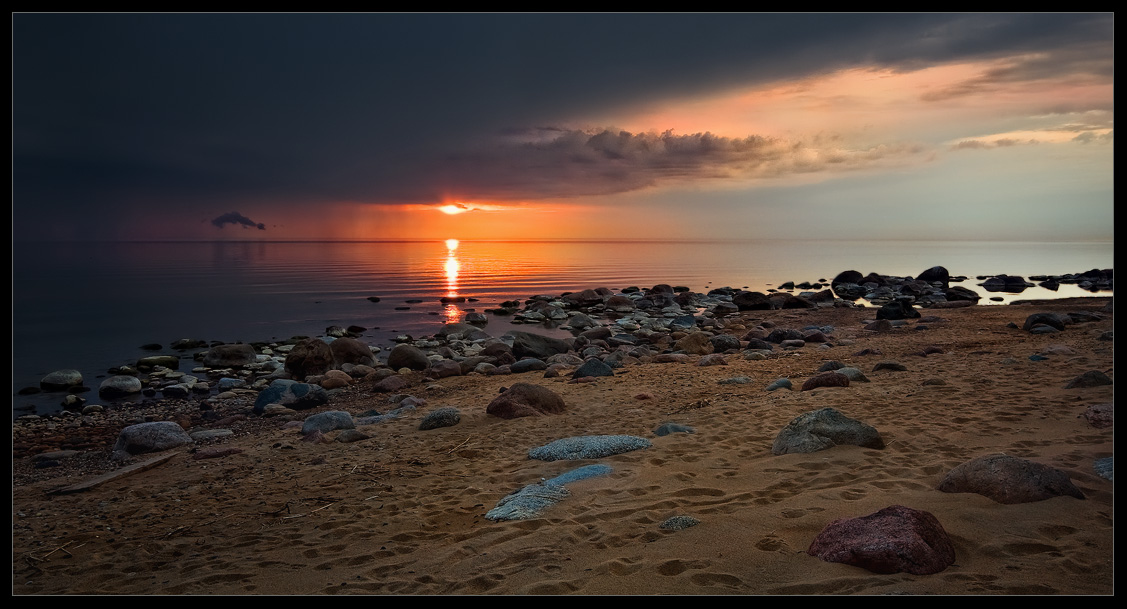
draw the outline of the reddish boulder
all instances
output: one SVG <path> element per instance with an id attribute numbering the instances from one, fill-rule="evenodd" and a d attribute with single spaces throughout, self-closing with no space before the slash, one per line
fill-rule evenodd
<path id="1" fill-rule="evenodd" d="M 562 398 L 554 392 L 541 386 L 527 383 L 516 383 L 491 401 L 486 410 L 487 414 L 506 419 L 549 414 L 559 414 L 564 412 L 565 404 Z"/>
<path id="2" fill-rule="evenodd" d="M 875 573 L 886 574 L 904 572 L 919 575 L 939 573 L 955 562 L 954 547 L 942 526 L 931 513 L 902 506 L 894 505 L 867 516 L 833 521 L 818 534 L 806 552 L 828 562 L 837 562 L 860 567 Z"/>
<path id="3" fill-rule="evenodd" d="M 1091 426 L 1098 428 L 1107 428 L 1113 426 L 1113 405 L 1110 403 L 1104 403 L 1089 406 L 1083 415 Z"/>
<path id="4" fill-rule="evenodd" d="M 945 492 L 968 492 L 982 495 L 1003 504 L 1013 504 L 1039 501 L 1060 496 L 1070 496 L 1080 499 L 1085 499 L 1084 495 L 1072 482 L 1065 472 L 1042 464 L 1002 454 L 995 454 L 977 458 L 957 466 L 947 474 L 936 489 Z"/>

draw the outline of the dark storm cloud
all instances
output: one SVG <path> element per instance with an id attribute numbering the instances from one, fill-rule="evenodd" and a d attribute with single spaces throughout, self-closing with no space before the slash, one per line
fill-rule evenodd
<path id="1" fill-rule="evenodd" d="M 684 156 L 639 152 L 646 138 L 567 151 L 583 133 L 544 134 L 549 148 L 523 164 L 533 177 L 507 176 L 487 161 L 510 158 L 504 144 L 475 172 L 465 160 L 505 128 L 521 134 L 534 125 L 559 125 L 643 101 L 708 93 L 857 66 L 909 69 L 940 61 L 1009 56 L 1024 49 L 1041 55 L 964 86 L 989 87 L 989 80 L 1082 67 L 1086 48 L 1112 43 L 1111 13 L 1099 15 L 1037 14 L 435 14 L 13 14 L 13 162 L 16 223 L 66 204 L 111 212 L 123 202 L 181 200 L 193 205 L 226 208 L 250 197 L 277 205 L 341 200 L 395 203 L 433 201 L 463 180 L 487 197 L 489 175 L 500 190 L 535 197 L 552 171 L 538 171 L 533 162 L 563 162 L 568 171 L 596 178 L 590 190 L 601 191 L 613 179 L 636 185 L 707 170 L 702 164 L 683 160 L 718 153 L 745 163 L 758 158 L 738 146 L 765 150 L 752 133 L 746 140 L 677 139 L 676 145 L 697 146 Z M 1105 61 L 1084 69 L 1109 71 Z"/>
<path id="2" fill-rule="evenodd" d="M 211 224 L 219 228 L 223 228 L 227 224 L 236 224 L 241 225 L 245 228 L 256 228 L 260 230 L 266 230 L 265 223 L 257 223 L 245 216 L 237 212 L 233 211 L 224 214 L 211 220 Z"/>
<path id="3" fill-rule="evenodd" d="M 668 131 L 660 133 L 637 133 L 608 129 L 585 131 L 554 128 L 528 131 L 523 139 L 514 133 L 507 133 L 502 141 L 460 157 L 450 157 L 444 166 L 440 182 L 470 198 L 481 197 L 519 198 L 533 192 L 546 196 L 569 196 L 620 193 L 676 180 L 765 177 L 869 167 L 879 164 L 897 164 L 922 152 L 914 145 L 883 146 L 862 150 L 841 150 L 822 140 L 806 142 L 754 136 L 734 138 L 705 133 L 679 135 Z"/>

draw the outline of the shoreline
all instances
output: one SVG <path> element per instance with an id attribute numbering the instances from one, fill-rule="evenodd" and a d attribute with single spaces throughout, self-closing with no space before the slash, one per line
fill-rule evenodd
<path id="1" fill-rule="evenodd" d="M 814 594 L 1111 594 L 1112 582 L 1113 484 L 1092 471 L 1093 461 L 1113 455 L 1113 429 L 1094 427 L 1084 416 L 1086 407 L 1113 401 L 1112 385 L 1065 390 L 1068 381 L 1091 369 L 1113 377 L 1111 330 L 1110 296 L 1072 301 L 922 310 L 929 322 L 910 320 L 883 332 L 864 329 L 877 309 L 842 307 L 740 311 L 711 331 L 742 336 L 756 328 L 833 327 L 828 340 L 748 358 L 743 348 L 724 354 L 722 364 L 701 367 L 702 354 L 678 362 L 633 361 L 591 382 L 570 382 L 571 365 L 551 379 L 542 370 L 506 375 L 470 374 L 427 379 L 421 371 L 406 372 L 409 384 L 399 392 L 423 401 L 397 418 L 357 427 L 368 438 L 346 443 L 337 430 L 315 442 L 303 441 L 299 422 L 320 411 L 390 411 L 389 393 L 373 393 L 374 378 L 347 386 L 316 408 L 267 417 L 246 414 L 254 402 L 248 394 L 210 400 L 208 412 L 191 400 L 153 403 L 149 417 L 187 416 L 187 429 L 225 428 L 232 434 L 181 448 L 166 464 L 68 496 L 48 493 L 152 456 L 113 461 L 105 443 L 57 460 L 57 467 L 36 468 L 30 455 L 14 458 L 14 590 L 16 594 Z M 893 504 L 911 505 L 932 512 L 955 538 L 956 564 L 933 576 L 881 575 L 808 556 L 804 550 L 818 530 L 837 517 L 860 516 Z M 1085 494 L 1005 507 L 979 495 L 934 490 L 946 471 L 972 457 L 1002 451 L 1062 469 Z M 771 455 L 771 441 L 798 414 L 827 405 L 871 424 L 886 438 L 884 450 L 841 445 L 810 454 Z M 590 462 L 610 465 L 613 474 L 573 484 L 570 496 L 535 519 L 493 523 L 484 517 L 502 498 L 525 485 Z M 527 450 L 566 436 L 621 433 L 651 438 L 651 448 L 602 459 L 550 464 L 528 459 Z M 538 384 L 562 395 L 565 413 L 505 420 L 485 412 L 500 389 L 518 382 Z M 861 368 L 870 381 L 803 391 L 798 388 L 829 359 Z M 1050 335 L 1021 329 L 1029 314 L 1088 310 L 1094 316 Z M 458 424 L 425 432 L 417 428 L 425 413 L 452 406 L 462 413 Z M 681 514 L 702 524 L 675 533 L 658 525 Z M 696 433 L 655 436 L 655 428 L 669 421 L 691 426 Z M 884 359 L 903 363 L 905 371 L 872 370 Z M 777 378 L 790 378 L 793 390 L 766 391 Z M 62 420 L 49 433 L 66 435 Z"/>

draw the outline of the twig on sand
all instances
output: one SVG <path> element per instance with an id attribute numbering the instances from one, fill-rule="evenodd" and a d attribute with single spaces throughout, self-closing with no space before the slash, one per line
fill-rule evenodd
<path id="1" fill-rule="evenodd" d="M 285 519 L 298 518 L 308 516 L 316 512 L 330 507 L 337 502 L 334 502 L 314 509 L 307 513 L 303 514 L 299 514 L 282 517 Z"/>
<path id="2" fill-rule="evenodd" d="M 74 555 L 65 549 L 65 548 L 73 543 L 73 539 L 50 551 L 41 557 L 37 557 L 29 553 L 25 554 L 25 558 L 31 566 L 35 566 L 34 562 L 42 562 L 47 560 L 50 556 L 56 552 L 62 551 L 70 557 Z"/>
<path id="3" fill-rule="evenodd" d="M 446 452 L 445 454 L 449 454 L 452 453 L 460 448 L 466 444 L 469 440 L 468 436 L 462 443 Z"/>

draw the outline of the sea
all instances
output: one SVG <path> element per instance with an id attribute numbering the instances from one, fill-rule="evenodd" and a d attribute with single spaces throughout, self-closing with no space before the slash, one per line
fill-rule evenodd
<path id="1" fill-rule="evenodd" d="M 183 338 L 225 342 L 281 341 L 296 336 L 322 336 L 330 326 L 365 327 L 360 339 L 387 352 L 403 334 L 417 338 L 435 333 L 443 324 L 461 320 L 466 313 L 498 307 L 501 302 L 599 287 L 621 290 L 633 286 L 645 288 L 664 283 L 703 292 L 724 286 L 766 292 L 789 282 L 827 282 L 844 270 L 912 277 L 931 267 L 942 266 L 984 297 L 980 303 L 1003 305 L 1018 299 L 1044 299 L 1097 295 L 1067 283 L 1054 290 L 1034 286 L 1019 293 L 988 292 L 978 285 L 987 276 L 1003 274 L 1024 276 L 1075 274 L 1113 267 L 1113 242 L 1075 242 L 754 240 L 449 241 L 279 242 L 262 241 L 16 243 L 13 247 L 13 415 L 58 413 L 63 395 L 55 391 L 19 396 L 20 388 L 37 387 L 43 376 L 57 369 L 78 369 L 83 375 L 88 403 L 100 403 L 96 389 L 111 367 L 134 364 L 141 356 L 176 353 L 168 345 Z M 491 316 L 485 330 L 497 337 L 512 328 L 566 337 L 565 329 L 513 324 L 505 317 Z M 157 351 L 141 349 L 150 343 L 163 346 Z"/>

